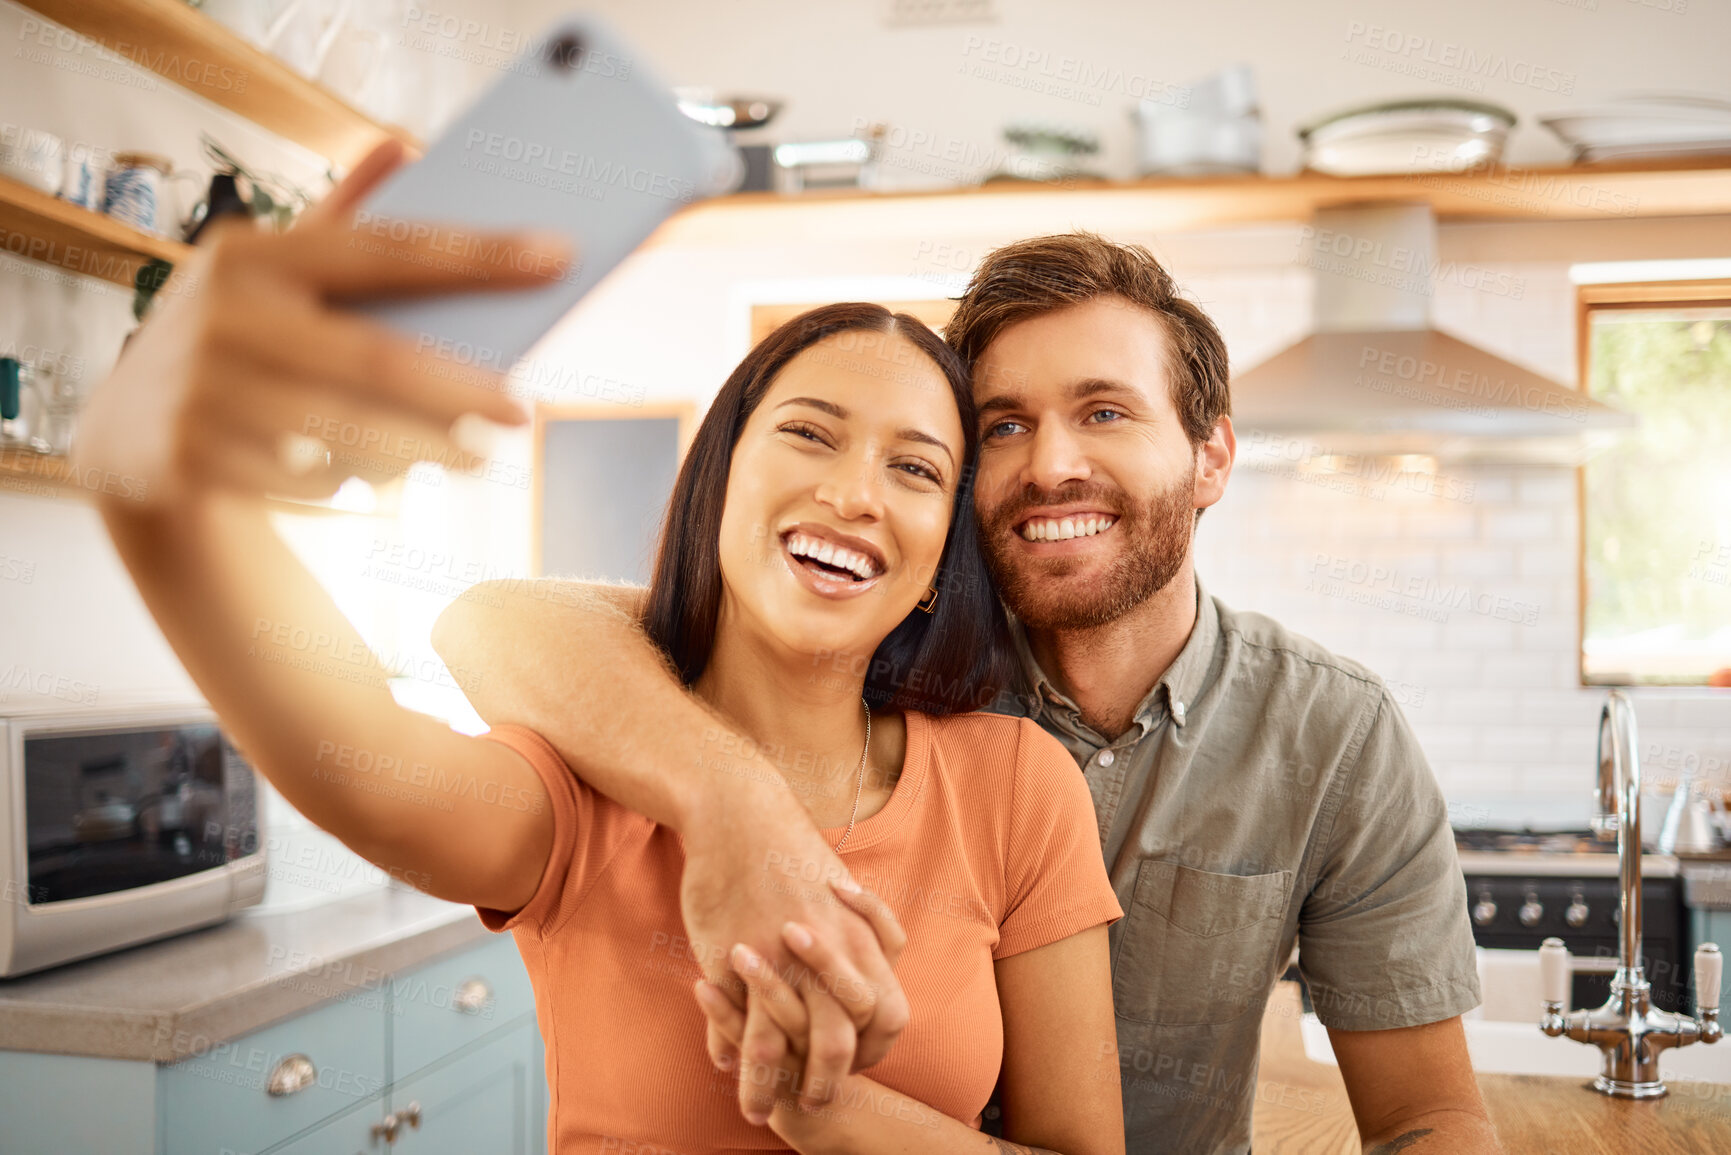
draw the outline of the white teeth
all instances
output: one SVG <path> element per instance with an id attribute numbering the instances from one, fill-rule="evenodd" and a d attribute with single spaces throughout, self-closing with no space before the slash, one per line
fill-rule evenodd
<path id="1" fill-rule="evenodd" d="M 1022 527 L 1021 536 L 1030 541 L 1061 541 L 1084 536 L 1091 536 L 1110 528 L 1116 521 L 1115 517 L 1090 515 L 1082 517 L 1072 517 L 1060 519 L 1046 518 L 1031 520 Z"/>
<path id="2" fill-rule="evenodd" d="M 791 554 L 847 570 L 863 581 L 878 575 L 878 570 L 875 562 L 865 555 L 817 538 L 794 532 L 787 539 L 787 549 Z"/>

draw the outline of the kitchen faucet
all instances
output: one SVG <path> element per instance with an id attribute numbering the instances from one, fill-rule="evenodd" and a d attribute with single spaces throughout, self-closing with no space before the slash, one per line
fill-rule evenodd
<path id="1" fill-rule="evenodd" d="M 1667 1090 L 1659 1072 L 1659 1053 L 1668 1048 L 1718 1041 L 1723 1033 L 1718 1018 L 1722 957 L 1717 944 L 1703 942 L 1695 952 L 1694 970 L 1697 1019 L 1654 1008 L 1641 962 L 1642 914 L 1640 780 L 1633 706 L 1623 690 L 1613 689 L 1601 713 L 1598 748 L 1598 772 L 1592 828 L 1600 841 L 1617 840 L 1620 878 L 1619 958 L 1606 1003 L 1595 1009 L 1568 1010 L 1573 969 L 1570 955 L 1561 938 L 1546 938 L 1539 951 L 1543 1007 L 1540 1029 L 1549 1037 L 1563 1036 L 1601 1048 L 1603 1063 L 1592 1087 L 1609 1096 L 1640 1099 L 1664 1096 Z"/>

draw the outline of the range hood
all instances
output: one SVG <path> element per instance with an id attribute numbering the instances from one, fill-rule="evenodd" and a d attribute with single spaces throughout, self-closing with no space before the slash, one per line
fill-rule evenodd
<path id="1" fill-rule="evenodd" d="M 1306 240 L 1306 260 L 1315 270 L 1314 333 L 1231 380 L 1232 406 L 1241 449 L 1292 459 L 1294 446 L 1304 447 L 1305 455 L 1418 456 L 1459 463 L 1579 464 L 1634 424 L 1634 417 L 1432 327 L 1429 305 L 1437 270 L 1435 221 L 1429 204 L 1376 204 L 1319 209 Z"/>

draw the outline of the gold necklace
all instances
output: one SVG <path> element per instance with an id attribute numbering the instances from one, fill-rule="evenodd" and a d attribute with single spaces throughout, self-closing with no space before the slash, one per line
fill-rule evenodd
<path id="1" fill-rule="evenodd" d="M 856 794 L 847 827 L 842 837 L 835 845 L 834 849 L 838 854 L 854 828 L 859 803 L 863 789 L 863 780 L 867 759 L 871 734 L 871 713 L 868 701 L 862 696 L 862 705 L 865 711 L 866 723 L 865 743 L 862 750 L 856 786 Z"/>

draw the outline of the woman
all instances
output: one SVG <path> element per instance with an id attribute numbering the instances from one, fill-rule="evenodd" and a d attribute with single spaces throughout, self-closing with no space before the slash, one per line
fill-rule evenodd
<path id="1" fill-rule="evenodd" d="M 827 1151 L 977 1151 L 981 1111 L 1001 1073 L 1007 1136 L 1068 1155 L 1123 1151 L 1104 927 L 1120 914 L 1095 847 L 1090 799 L 1066 752 L 1028 721 L 953 712 L 992 690 L 993 596 L 974 548 L 965 483 L 977 436 L 964 369 L 918 321 L 871 306 L 833 306 L 789 323 L 749 354 L 713 404 L 679 475 L 644 623 L 699 696 L 760 743 L 783 746 L 809 774 L 805 805 L 857 874 L 871 877 L 909 933 L 898 967 L 912 1019 L 889 1057 L 829 1090 L 827 1107 L 804 1111 L 794 1099 L 814 1006 L 740 945 L 729 956 L 752 992 L 743 1015 L 700 980 L 680 923 L 681 836 L 588 787 L 535 733 L 509 726 L 472 739 L 396 705 L 358 634 L 268 526 L 260 492 L 328 493 L 341 472 L 384 477 L 418 457 L 468 461 L 448 443 L 449 424 L 466 411 L 512 423 L 523 418 L 504 398 L 444 380 L 415 362 L 409 343 L 329 306 L 338 298 L 450 287 L 449 261 L 496 259 L 450 255 L 441 280 L 424 261 L 361 262 L 336 222 L 382 171 L 355 175 L 296 237 L 221 234 L 90 402 L 81 436 L 79 464 L 130 480 L 98 501 L 107 527 L 153 614 L 242 749 L 294 806 L 364 856 L 441 897 L 474 904 L 489 927 L 514 931 L 532 978 L 548 1058 L 554 1150 Z M 289 469 L 278 460 L 283 435 L 354 428 L 344 469 Z M 428 791 L 379 790 L 320 763 L 329 749 L 368 752 L 349 766 L 414 767 Z M 816 974 L 833 973 L 834 942 L 790 923 L 787 947 Z M 507 250 L 503 264 L 471 270 L 499 288 L 533 282 Z M 738 1085 L 710 1069 L 705 1033 L 713 1055 L 744 1048 Z M 870 903 L 841 889 L 838 898 L 885 925 Z"/>

